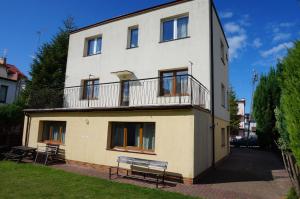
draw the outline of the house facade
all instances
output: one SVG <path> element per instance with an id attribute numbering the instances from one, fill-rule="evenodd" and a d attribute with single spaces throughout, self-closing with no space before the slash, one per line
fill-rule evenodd
<path id="1" fill-rule="evenodd" d="M 244 99 L 241 99 L 237 101 L 238 109 L 238 113 L 237 113 L 240 118 L 240 122 L 238 135 L 240 136 L 244 136 L 245 132 L 247 129 L 245 128 L 246 122 L 245 124 L 246 120 L 245 113 L 246 99 L 242 98 Z"/>
<path id="2" fill-rule="evenodd" d="M 35 147 L 45 143 L 55 143 L 60 144 L 60 148 L 65 150 L 65 157 L 67 161 L 74 163 L 90 164 L 105 168 L 116 165 L 116 158 L 121 155 L 146 159 L 168 161 L 168 174 L 179 176 L 186 182 L 194 182 L 198 176 L 228 155 L 229 151 L 229 115 L 227 98 L 228 82 L 228 44 L 218 17 L 217 12 L 212 2 L 208 0 L 179 0 L 132 13 L 97 23 L 74 31 L 70 36 L 70 40 L 66 73 L 65 88 L 61 91 L 64 97 L 62 107 L 58 107 L 43 109 L 27 109 L 24 126 L 23 141 L 24 145 Z"/>
<path id="3" fill-rule="evenodd" d="M 0 105 L 3 104 L 10 104 L 14 102 L 18 96 L 21 90 L 24 89 L 26 76 L 15 66 L 7 63 L 7 59 L 5 58 L 0 58 Z"/>

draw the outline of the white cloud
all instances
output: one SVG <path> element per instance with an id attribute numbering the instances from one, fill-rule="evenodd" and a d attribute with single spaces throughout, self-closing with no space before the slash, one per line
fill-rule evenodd
<path id="1" fill-rule="evenodd" d="M 281 53 L 287 49 L 292 47 L 293 45 L 293 43 L 291 42 L 285 42 L 287 43 L 283 43 L 276 46 L 268 50 L 264 51 L 263 51 L 260 53 L 262 57 L 266 58 L 267 57 L 272 56 L 278 58 L 282 57 L 281 56 Z"/>
<path id="2" fill-rule="evenodd" d="M 253 41 L 252 46 L 255 48 L 260 48 L 262 45 L 261 39 L 259 38 L 255 38 Z"/>
<path id="3" fill-rule="evenodd" d="M 231 12 L 221 12 L 220 15 L 221 18 L 226 19 L 233 17 L 233 13 Z"/>
<path id="4" fill-rule="evenodd" d="M 290 33 L 286 33 L 278 32 L 279 33 L 275 33 L 273 38 L 273 42 L 281 41 L 288 40 L 291 36 L 291 34 Z"/>
<path id="5" fill-rule="evenodd" d="M 228 22 L 230 23 L 226 23 L 224 26 L 225 32 L 229 34 L 237 33 L 241 33 L 240 34 L 244 32 L 244 30 L 241 26 L 236 23 L 232 22 Z"/>
<path id="6" fill-rule="evenodd" d="M 229 55 L 231 60 L 237 58 L 238 56 L 239 51 L 245 47 L 246 45 L 247 36 L 244 34 L 239 34 L 241 35 L 236 35 L 228 38 L 228 42 L 230 47 L 229 50 Z"/>
<path id="7" fill-rule="evenodd" d="M 295 25 L 295 23 L 289 22 L 283 22 L 279 24 L 280 27 L 284 27 L 287 28 L 291 27 Z"/>

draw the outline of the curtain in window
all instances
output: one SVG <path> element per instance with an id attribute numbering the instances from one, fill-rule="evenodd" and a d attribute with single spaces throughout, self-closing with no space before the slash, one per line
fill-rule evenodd
<path id="1" fill-rule="evenodd" d="M 112 135 L 112 147 L 117 147 L 115 146 L 123 147 L 124 135 L 124 126 L 122 125 L 115 125 L 117 124 L 113 125 L 112 130 L 113 128 Z"/>
<path id="2" fill-rule="evenodd" d="M 135 28 L 130 30 L 131 31 L 130 40 L 131 38 L 130 43 L 130 47 L 133 48 L 138 46 L 138 30 L 139 29 Z"/>
<path id="3" fill-rule="evenodd" d="M 51 126 L 52 128 L 52 133 L 53 139 L 52 137 L 53 141 L 60 141 L 59 138 L 59 126 L 53 126 L 55 125 Z"/>
<path id="4" fill-rule="evenodd" d="M 176 94 L 187 94 L 188 92 L 188 75 L 187 77 L 188 72 L 186 71 L 179 71 L 177 72 L 176 73 Z"/>
<path id="5" fill-rule="evenodd" d="M 99 80 L 94 80 L 94 89 L 93 87 L 94 91 L 94 96 L 92 97 L 97 98 L 98 98 L 99 94 Z"/>
<path id="6" fill-rule="evenodd" d="M 89 40 L 88 41 L 88 48 L 87 55 L 93 55 L 94 54 L 94 50 L 95 40 L 93 39 Z"/>
<path id="7" fill-rule="evenodd" d="M 143 149 L 148 150 L 154 150 L 155 144 L 155 129 L 154 124 L 150 124 L 151 123 L 147 124 L 144 124 L 143 133 Z"/>
<path id="8" fill-rule="evenodd" d="M 162 94 L 165 95 L 165 94 L 170 95 L 172 94 L 173 86 L 173 72 L 167 72 L 163 73 L 163 89 L 162 87 L 163 91 Z"/>
<path id="9" fill-rule="evenodd" d="M 183 38 L 188 36 L 188 17 L 185 17 L 177 19 L 177 38 Z"/>
<path id="10" fill-rule="evenodd" d="M 94 53 L 98 54 L 96 53 L 101 53 L 102 45 L 102 38 L 100 37 L 99 36 L 96 40 L 96 52 Z"/>

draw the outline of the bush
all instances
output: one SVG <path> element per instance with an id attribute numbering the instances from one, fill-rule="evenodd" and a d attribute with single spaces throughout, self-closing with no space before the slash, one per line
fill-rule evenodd
<path id="1" fill-rule="evenodd" d="M 298 199 L 298 196 L 296 191 L 294 187 L 292 187 L 289 191 L 287 195 L 286 199 Z"/>

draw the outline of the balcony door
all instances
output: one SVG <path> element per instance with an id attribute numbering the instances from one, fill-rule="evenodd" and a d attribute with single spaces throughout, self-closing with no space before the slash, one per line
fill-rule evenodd
<path id="1" fill-rule="evenodd" d="M 129 106 L 129 102 L 130 96 L 129 98 L 130 94 L 129 96 L 130 90 L 130 82 L 126 80 L 127 81 L 121 81 L 121 101 L 120 105 L 123 106 Z"/>

